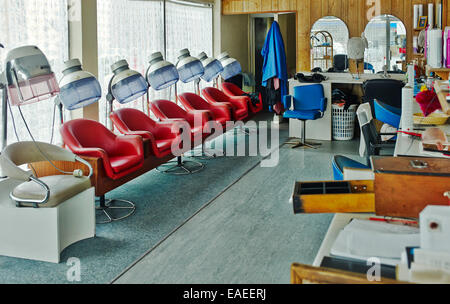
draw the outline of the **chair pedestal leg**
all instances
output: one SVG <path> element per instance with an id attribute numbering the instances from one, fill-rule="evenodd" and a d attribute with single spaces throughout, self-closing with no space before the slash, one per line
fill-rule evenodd
<path id="1" fill-rule="evenodd" d="M 105 224 L 110 223 L 128 218 L 135 213 L 136 208 L 135 204 L 130 201 L 118 199 L 110 199 L 106 200 L 104 195 L 99 198 L 99 207 L 96 207 L 96 224 Z"/>
<path id="2" fill-rule="evenodd" d="M 285 143 L 288 144 L 295 145 L 291 148 L 293 149 L 300 148 L 308 148 L 315 149 L 319 148 L 316 146 L 320 146 L 323 144 L 319 143 L 318 143 L 306 141 L 306 121 L 302 121 L 302 137 L 300 141 L 289 141 Z"/>
<path id="3" fill-rule="evenodd" d="M 183 157 L 178 157 L 176 161 L 169 162 L 155 169 L 161 173 L 172 175 L 188 175 L 196 173 L 204 169 L 205 167 L 204 165 L 198 162 L 194 161 L 185 161 L 181 158 Z"/>

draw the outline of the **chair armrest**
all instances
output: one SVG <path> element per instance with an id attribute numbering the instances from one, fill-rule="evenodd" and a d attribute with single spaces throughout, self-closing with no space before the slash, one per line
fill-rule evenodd
<path id="1" fill-rule="evenodd" d="M 328 101 L 327 98 L 322 98 L 321 102 L 321 106 L 320 110 L 323 114 L 327 109 L 327 105 Z"/>
<path id="2" fill-rule="evenodd" d="M 187 123 L 186 122 L 185 120 L 179 120 L 181 121 L 175 120 L 177 121 L 166 121 L 158 122 L 157 124 L 158 128 L 160 128 L 164 130 L 168 129 L 170 130 L 166 130 L 175 137 L 181 134 L 182 133 L 183 123 Z"/>
<path id="3" fill-rule="evenodd" d="M 85 165 L 89 168 L 89 173 L 88 178 L 91 178 L 93 174 L 93 168 L 89 162 L 78 156 L 76 156 L 75 160 Z"/>
<path id="4" fill-rule="evenodd" d="M 213 115 L 211 111 L 207 110 L 196 110 L 192 111 L 189 111 L 188 113 L 192 118 L 194 122 L 195 120 L 195 118 L 199 116 L 200 116 L 201 120 L 202 125 L 203 124 L 213 119 Z"/>
<path id="5" fill-rule="evenodd" d="M 93 157 L 105 159 L 108 159 L 108 156 L 105 150 L 98 148 L 86 148 L 74 147 L 70 147 L 73 153 L 77 154 L 79 156 Z"/>
<path id="6" fill-rule="evenodd" d="M 155 138 L 162 139 L 171 139 L 175 138 L 181 134 L 182 127 L 178 124 L 172 124 L 167 123 L 163 124 L 157 124 L 157 126 L 152 132 L 152 139 L 157 139 Z"/>
<path id="7" fill-rule="evenodd" d="M 30 181 L 31 176 L 32 178 L 32 173 L 21 169 L 21 168 L 15 165 L 9 158 L 5 157 L 5 155 L 1 154 L 0 155 L 0 160 L 2 175 L 9 177 L 9 178 L 21 181 Z"/>
<path id="8" fill-rule="evenodd" d="M 37 178 L 33 176 L 31 176 L 29 180 L 37 184 L 42 188 L 43 188 L 46 193 L 46 194 L 44 198 L 40 200 L 32 199 L 25 199 L 16 197 L 13 193 L 14 192 L 10 192 L 10 197 L 14 202 L 15 200 L 17 207 L 18 205 L 19 208 L 21 203 L 25 203 L 34 204 L 34 208 L 39 208 L 39 205 L 44 204 L 48 202 L 50 198 L 50 189 L 47 184 L 44 183 L 44 182 Z"/>
<path id="9" fill-rule="evenodd" d="M 292 96 L 290 95 L 284 95 L 282 99 L 284 108 L 287 110 L 290 110 L 292 105 Z"/>
<path id="10" fill-rule="evenodd" d="M 236 106 L 238 106 L 242 108 L 245 108 L 247 112 L 249 108 L 249 104 L 251 103 L 250 97 L 244 96 L 237 96 L 233 97 L 229 97 L 230 102 Z"/>
<path id="11" fill-rule="evenodd" d="M 217 116 L 222 116 L 227 118 L 227 122 L 231 120 L 231 111 L 229 107 L 230 106 L 224 105 L 219 104 L 212 107 L 211 110 L 214 116 L 217 118 Z"/>
<path id="12" fill-rule="evenodd" d="M 130 136 L 140 136 L 140 137 L 152 140 L 154 140 L 154 137 L 150 132 L 146 131 L 128 131 L 123 135 Z"/>
<path id="13" fill-rule="evenodd" d="M 124 136 L 117 136 L 115 142 L 115 148 L 118 149 L 125 154 L 131 154 L 144 155 L 143 146 L 143 142 L 142 137 L 135 135 L 128 135 Z"/>

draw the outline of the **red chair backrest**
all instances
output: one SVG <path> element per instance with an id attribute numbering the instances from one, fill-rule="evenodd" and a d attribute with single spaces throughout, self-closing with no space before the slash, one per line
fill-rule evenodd
<path id="1" fill-rule="evenodd" d="M 61 128 L 61 134 L 64 142 L 68 147 L 89 148 L 99 148 L 104 150 L 109 155 L 114 153 L 116 135 L 100 123 L 92 120 L 82 119 L 78 119 L 70 121 L 63 124 Z"/>
<path id="2" fill-rule="evenodd" d="M 201 97 L 195 94 L 191 93 L 184 93 L 179 96 L 179 99 L 185 108 L 190 108 L 196 110 L 210 110 L 212 106 Z"/>
<path id="3" fill-rule="evenodd" d="M 136 109 L 128 108 L 124 108 L 115 111 L 111 114 L 111 118 L 114 123 L 119 130 L 121 129 L 121 122 L 131 131 L 145 131 L 154 132 L 156 127 L 156 122 L 151 119 L 151 118 L 141 111 Z"/>
<path id="4" fill-rule="evenodd" d="M 215 88 L 209 87 L 202 90 L 203 96 L 211 102 L 215 101 L 216 102 L 229 102 L 229 97 L 221 91 Z"/>
<path id="5" fill-rule="evenodd" d="M 158 118 L 163 120 L 166 119 L 186 119 L 188 115 L 187 116 L 187 112 L 180 107 L 175 103 L 171 101 L 167 100 L 156 100 L 151 103 L 151 109 Z"/>
<path id="6" fill-rule="evenodd" d="M 239 87 L 232 83 L 222 83 L 222 89 L 228 94 L 234 96 L 242 96 L 246 93 L 244 91 L 239 88 Z"/>

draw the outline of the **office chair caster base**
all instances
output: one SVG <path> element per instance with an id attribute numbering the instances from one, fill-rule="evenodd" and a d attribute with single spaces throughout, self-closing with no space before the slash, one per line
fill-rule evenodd
<path id="1" fill-rule="evenodd" d="M 135 204 L 131 202 L 126 200 L 116 199 L 111 199 L 105 200 L 104 198 L 100 198 L 100 206 L 96 208 L 96 224 L 106 224 L 126 219 L 135 213 L 136 209 Z"/>
<path id="2" fill-rule="evenodd" d="M 193 174 L 199 172 L 205 168 L 205 166 L 201 163 L 194 161 L 185 161 L 180 159 L 182 158 L 178 158 L 178 160 L 176 161 L 169 162 L 155 169 L 159 172 L 164 174 L 175 175 L 188 175 Z"/>
<path id="3" fill-rule="evenodd" d="M 305 142 L 300 141 L 294 142 L 290 141 L 292 142 L 286 142 L 286 144 L 293 145 L 292 149 L 301 148 L 307 149 L 308 148 L 313 149 L 317 149 L 319 145 L 320 146 L 322 145 L 321 143 L 317 143 L 305 141 Z"/>

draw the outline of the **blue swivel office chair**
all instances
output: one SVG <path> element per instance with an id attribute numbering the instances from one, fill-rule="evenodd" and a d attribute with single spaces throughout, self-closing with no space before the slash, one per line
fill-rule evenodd
<path id="1" fill-rule="evenodd" d="M 365 103 L 360 105 L 357 111 L 357 116 L 361 131 L 361 137 L 360 157 L 366 157 L 366 164 L 362 164 L 344 156 L 337 155 L 333 157 L 332 163 L 334 179 L 338 181 L 343 180 L 344 176 L 344 168 L 361 169 L 371 169 L 371 165 L 370 156 L 392 156 L 393 146 L 389 143 L 385 143 L 381 141 L 381 136 L 386 135 L 394 136 L 397 133 L 378 133 L 372 116 L 370 104 Z M 386 154 L 383 152 L 389 149 L 391 150 Z"/>
<path id="2" fill-rule="evenodd" d="M 399 129 L 400 125 L 401 115 L 401 108 L 394 107 L 382 102 L 378 100 L 374 100 L 375 117 L 382 122 L 390 125 L 398 129 Z"/>
<path id="3" fill-rule="evenodd" d="M 376 119 L 399 129 L 402 103 L 402 90 L 405 84 L 401 81 L 392 79 L 372 79 L 364 82 L 363 86 L 364 94 L 363 101 L 369 103 Z"/>
<path id="4" fill-rule="evenodd" d="M 323 86 L 320 84 L 310 85 L 298 86 L 294 88 L 294 96 L 287 95 L 283 97 L 283 102 L 285 109 L 291 109 L 293 99 L 293 110 L 285 111 L 284 118 L 291 119 L 297 119 L 302 121 L 302 140 L 298 143 L 287 143 L 290 144 L 294 144 L 294 148 L 303 147 L 316 148 L 315 146 L 321 144 L 306 142 L 306 120 L 316 120 L 323 117 L 327 106 L 327 100 L 324 96 Z"/>

